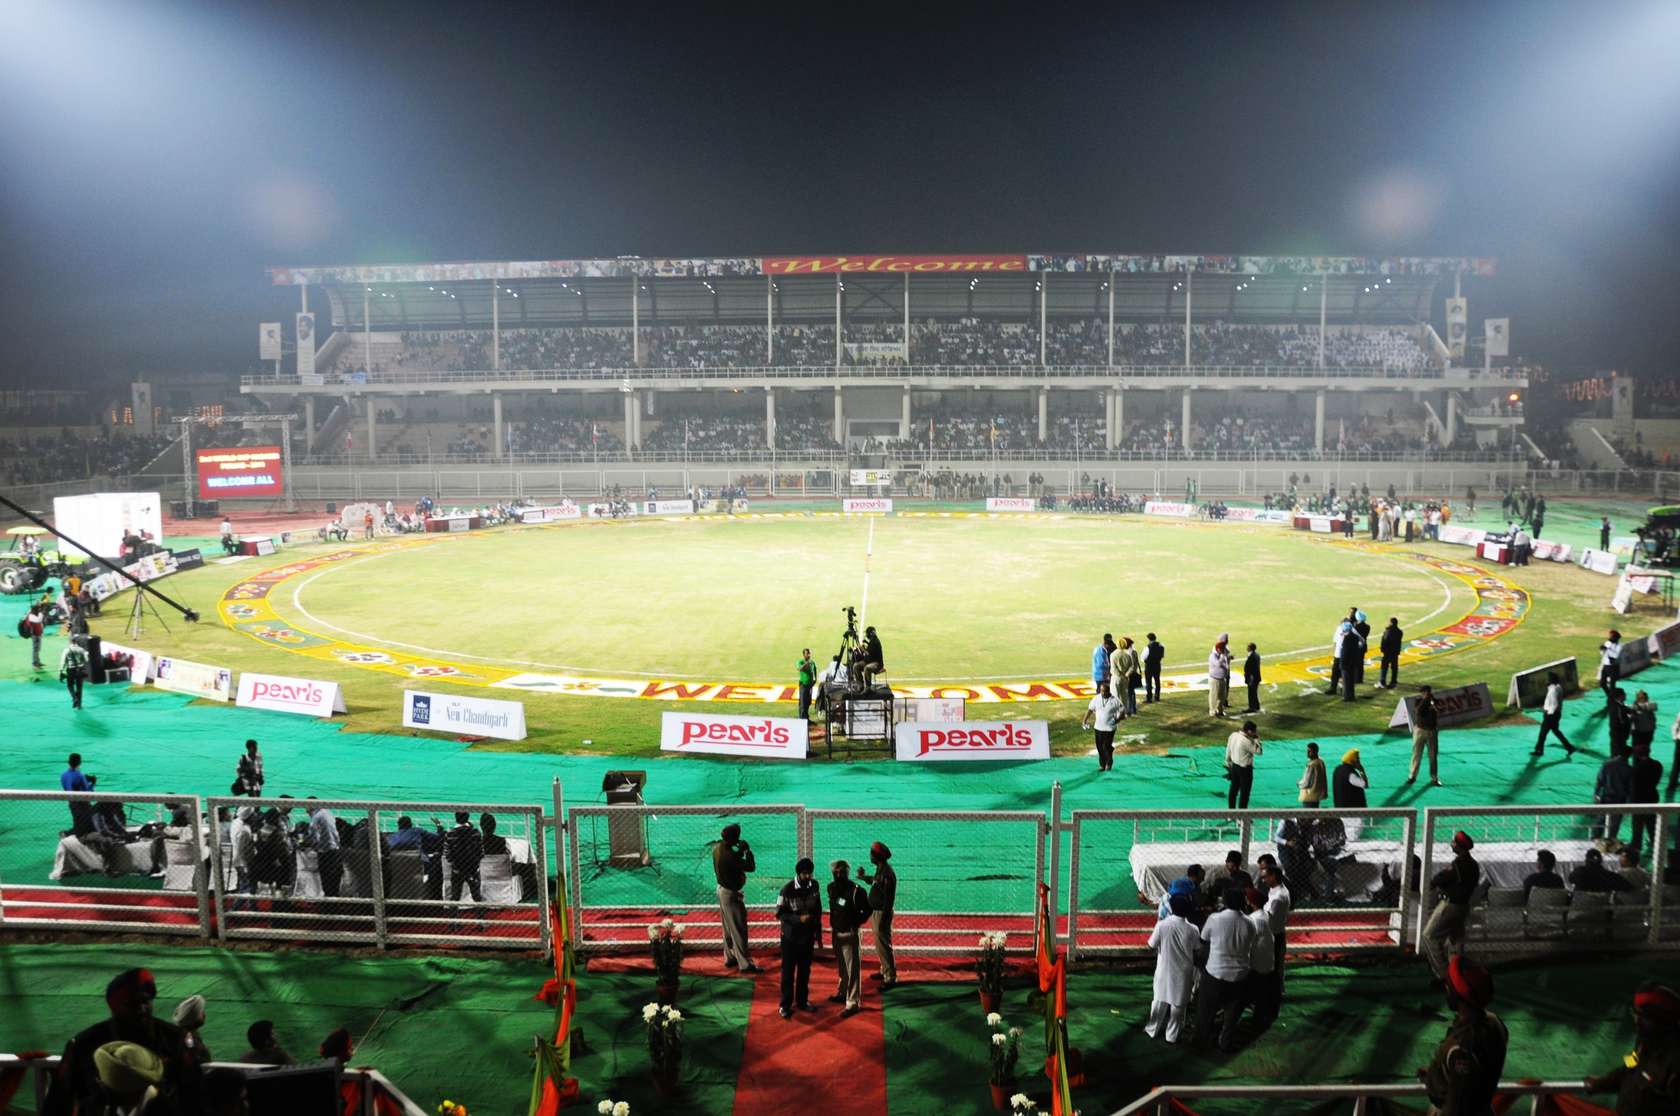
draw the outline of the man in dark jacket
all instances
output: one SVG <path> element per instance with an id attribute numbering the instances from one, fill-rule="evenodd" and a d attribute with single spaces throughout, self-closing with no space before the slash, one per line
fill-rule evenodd
<path id="1" fill-rule="evenodd" d="M 1244 711 L 1249 714 L 1261 713 L 1259 698 L 1259 688 L 1261 684 L 1261 659 L 1257 652 L 1257 644 L 1250 642 L 1247 646 L 1247 653 L 1243 668 L 1244 681 L 1248 690 L 1248 708 Z"/>
<path id="2" fill-rule="evenodd" d="M 1435 1112 L 1480 1116 L 1493 1113 L 1493 1097 L 1503 1070 L 1508 1044 L 1508 1031 L 1500 1019 L 1486 1008 L 1493 998 L 1492 975 L 1470 959 L 1455 955 L 1444 978 L 1449 1009 L 1455 1013 L 1446 1036 L 1438 1046 L 1428 1067 L 1417 1070 L 1418 1079 L 1424 1083 Z"/>
<path id="3" fill-rule="evenodd" d="M 1439 900 L 1426 925 L 1419 947 L 1427 959 L 1437 979 L 1445 982 L 1448 978 L 1447 942 L 1451 941 L 1462 947 L 1465 935 L 1465 926 L 1470 904 L 1480 882 L 1480 864 L 1469 854 L 1475 841 L 1462 830 L 1454 834 L 1451 845 L 1455 855 L 1451 863 L 1432 878 L 1431 885 Z"/>
<path id="4" fill-rule="evenodd" d="M 1368 650 L 1371 626 L 1364 612 L 1354 609 L 1352 616 L 1354 631 L 1360 636 L 1360 656 L 1355 665 L 1355 676 L 1354 681 L 1358 684 L 1364 684 L 1365 654 Z"/>
<path id="5" fill-rule="evenodd" d="M 1663 765 L 1652 757 L 1648 745 L 1635 745 L 1632 753 L 1631 768 L 1631 791 L 1629 802 L 1637 804 L 1658 802 L 1663 770 Z M 1647 834 L 1654 839 L 1655 814 L 1632 814 L 1632 827 L 1629 842 L 1636 861 L 1641 855 Z"/>
<path id="6" fill-rule="evenodd" d="M 892 943 L 892 920 L 897 888 L 896 873 L 890 863 L 891 851 L 884 843 L 878 841 L 871 844 L 869 857 L 877 872 L 872 882 L 867 872 L 860 867 L 857 873 L 859 879 L 870 885 L 868 896 L 875 947 L 880 968 L 871 978 L 881 981 L 883 993 L 896 985 L 896 966 Z"/>
<path id="7" fill-rule="evenodd" d="M 817 1010 L 809 1001 L 809 980 L 813 954 L 821 940 L 822 894 L 814 880 L 814 863 L 808 858 L 801 858 L 796 864 L 796 876 L 783 886 L 779 894 L 775 913 L 781 928 L 781 961 L 780 1014 L 783 1019 L 791 1018 L 794 1007 L 807 1011 Z"/>
<path id="8" fill-rule="evenodd" d="M 1398 680 L 1398 662 L 1403 644 L 1403 630 L 1399 627 L 1397 618 L 1391 617 L 1380 638 L 1380 650 L 1381 658 L 1379 676 L 1379 687 L 1391 689 L 1396 687 Z"/>
<path id="9" fill-rule="evenodd" d="M 861 1008 L 861 970 L 860 933 L 871 912 L 867 894 L 849 875 L 850 867 L 845 860 L 835 860 L 831 866 L 833 878 L 827 889 L 831 940 L 836 959 L 838 981 L 837 992 L 830 998 L 831 1002 L 844 1004 L 842 1018 L 856 1014 Z"/>
<path id="10" fill-rule="evenodd" d="M 1570 873 L 1569 883 L 1572 891 L 1604 893 L 1633 890 L 1633 885 L 1621 875 L 1606 868 L 1603 863 L 1603 854 L 1596 848 L 1587 848 L 1583 864 Z"/>
<path id="11" fill-rule="evenodd" d="M 107 985 L 105 995 L 110 1017 L 81 1031 L 67 1044 L 59 1068 L 51 1081 L 43 1111 L 46 1116 L 69 1116 L 73 1112 L 100 1112 L 101 1085 L 95 1062 L 95 1052 L 108 1043 L 127 1042 L 146 1048 L 163 1061 L 164 1077 L 157 1087 L 160 1095 L 144 1108 L 148 1116 L 192 1116 L 200 1111 L 201 1072 L 198 1063 L 189 1054 L 183 1032 L 171 1023 L 154 1018 L 151 1008 L 157 994 L 155 979 L 147 969 L 130 969 L 120 974 Z"/>
<path id="12" fill-rule="evenodd" d="M 1594 802 L 1603 805 L 1621 805 L 1631 801 L 1633 788 L 1632 770 L 1628 763 L 1627 751 L 1613 749 L 1610 757 L 1600 768 L 1595 783 Z M 1622 817 L 1620 813 L 1605 814 L 1602 825 L 1594 827 L 1594 836 L 1613 841 L 1618 838 Z"/>
<path id="13" fill-rule="evenodd" d="M 1359 633 L 1358 626 L 1351 623 L 1344 632 L 1340 648 L 1340 679 L 1342 687 L 1342 701 L 1352 703 L 1355 699 L 1355 687 L 1361 677 L 1364 657 L 1367 645 L 1365 637 Z"/>
<path id="14" fill-rule="evenodd" d="M 459 811 L 455 815 L 456 825 L 446 832 L 444 839 L 444 855 L 451 872 L 450 902 L 459 902 L 463 886 L 468 889 L 474 902 L 483 902 L 479 868 L 483 855 L 483 834 L 472 823 L 469 812 Z"/>
<path id="15" fill-rule="evenodd" d="M 1158 642 L 1155 633 L 1151 632 L 1146 635 L 1146 645 L 1143 655 L 1145 691 L 1145 703 L 1151 703 L 1160 700 L 1161 692 L 1161 675 L 1165 652 L 1164 645 Z"/>
<path id="16" fill-rule="evenodd" d="M 1609 1073 L 1584 1079 L 1588 1092 L 1616 1092 L 1618 1096 L 1615 1111 L 1622 1116 L 1665 1116 L 1680 1110 L 1680 995 L 1673 987 L 1647 982 L 1636 991 L 1633 1005 L 1636 1033 L 1634 1051 Z"/>
<path id="17" fill-rule="evenodd" d="M 1627 705 L 1625 691 L 1618 687 L 1612 686 L 1608 689 L 1607 710 L 1610 754 L 1615 755 L 1625 753 L 1628 749 L 1628 742 L 1632 732 L 1632 711 Z"/>
<path id="18" fill-rule="evenodd" d="M 1432 688 L 1426 685 L 1422 687 L 1412 707 L 1412 724 L 1413 746 L 1408 778 L 1403 785 L 1411 785 L 1417 778 L 1423 756 L 1427 751 L 1432 786 L 1442 786 L 1438 776 L 1438 710 L 1433 698 Z"/>

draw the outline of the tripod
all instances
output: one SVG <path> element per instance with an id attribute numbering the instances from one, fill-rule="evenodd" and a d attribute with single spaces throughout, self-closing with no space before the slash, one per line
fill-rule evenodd
<path id="1" fill-rule="evenodd" d="M 857 627 L 857 614 L 855 608 L 848 606 L 843 610 L 847 617 L 847 626 L 842 635 L 837 657 L 838 663 L 847 670 L 848 689 L 854 692 L 860 692 L 861 686 L 854 670 L 856 653 L 860 646 L 860 642 Z"/>
<path id="2" fill-rule="evenodd" d="M 125 631 L 132 638 L 139 639 L 142 634 L 144 613 L 149 611 L 154 619 L 172 634 L 172 630 L 152 602 L 148 593 L 137 587 L 130 615 Z"/>

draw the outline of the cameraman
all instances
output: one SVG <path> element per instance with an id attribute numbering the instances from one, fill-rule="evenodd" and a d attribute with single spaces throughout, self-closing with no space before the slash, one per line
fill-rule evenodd
<path id="1" fill-rule="evenodd" d="M 741 839 L 741 830 L 738 824 L 730 824 L 721 830 L 721 840 L 713 844 L 712 855 L 724 938 L 725 966 L 747 973 L 760 972 L 759 967 L 752 963 L 748 951 L 747 916 L 742 893 L 746 882 L 746 876 L 757 868 L 749 844 Z"/>
<path id="2" fill-rule="evenodd" d="M 874 677 L 884 669 L 884 654 L 881 641 L 874 627 L 870 626 L 865 629 L 865 633 L 858 659 L 859 684 L 862 690 L 867 691 L 873 682 Z"/>

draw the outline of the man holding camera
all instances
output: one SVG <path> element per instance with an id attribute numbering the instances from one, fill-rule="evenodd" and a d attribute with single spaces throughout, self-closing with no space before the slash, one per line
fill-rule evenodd
<path id="1" fill-rule="evenodd" d="M 730 824 L 721 830 L 721 840 L 714 843 L 712 852 L 718 899 L 723 929 L 726 967 L 739 967 L 742 972 L 755 973 L 761 971 L 751 960 L 748 951 L 747 922 L 743 893 L 747 874 L 755 870 L 756 864 L 748 843 L 742 840 L 740 825 Z"/>

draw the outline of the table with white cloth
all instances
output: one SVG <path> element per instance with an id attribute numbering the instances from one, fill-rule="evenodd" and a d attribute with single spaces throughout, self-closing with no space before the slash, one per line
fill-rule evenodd
<path id="1" fill-rule="evenodd" d="M 1200 842 L 1192 843 L 1133 844 L 1128 858 L 1137 890 L 1152 902 L 1158 905 L 1172 880 L 1183 876 L 1187 865 L 1197 862 L 1211 869 L 1221 865 L 1232 844 L 1228 842 Z M 1400 878 L 1403 849 L 1400 841 L 1350 839 L 1337 855 L 1337 875 L 1346 896 L 1353 901 L 1364 901 L 1381 886 L 1382 869 L 1387 868 L 1391 878 Z M 1482 885 L 1494 887 L 1520 887 L 1527 876 L 1536 870 L 1535 857 L 1541 846 L 1533 843 L 1489 843 L 1478 843 L 1471 852 L 1480 866 Z M 1584 864 L 1586 851 L 1593 846 L 1588 839 L 1549 841 L 1543 845 L 1557 857 L 1557 870 L 1566 880 L 1574 869 Z M 1454 858 L 1449 842 L 1437 843 L 1430 868 L 1437 873 Z M 1276 843 L 1255 841 L 1249 847 L 1250 864 L 1264 853 L 1278 854 Z"/>
<path id="2" fill-rule="evenodd" d="M 482 894 L 486 903 L 511 904 L 522 902 L 524 894 L 520 868 L 531 863 L 531 845 L 527 839 L 506 838 L 508 852 L 504 854 L 486 854 L 481 858 L 479 874 Z M 442 873 L 443 895 L 447 900 L 450 894 L 452 874 L 448 859 L 444 856 Z M 462 900 L 470 900 L 472 892 L 463 886 Z"/>
<path id="3" fill-rule="evenodd" d="M 1489 541 L 1484 540 L 1477 548 L 1477 552 L 1480 557 L 1486 560 L 1502 564 L 1510 564 L 1512 557 L 1511 547 L 1508 543 Z"/>
<path id="4" fill-rule="evenodd" d="M 116 874 L 136 874 L 146 876 L 151 874 L 152 839 L 131 841 L 113 853 L 110 863 L 75 835 L 61 837 L 55 850 L 53 867 L 48 878 L 58 880 L 80 874 L 112 872 Z"/>

